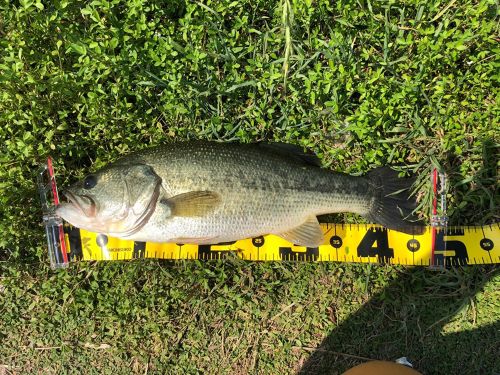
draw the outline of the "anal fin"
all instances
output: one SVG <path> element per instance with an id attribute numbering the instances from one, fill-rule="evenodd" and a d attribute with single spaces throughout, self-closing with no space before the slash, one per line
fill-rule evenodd
<path id="1" fill-rule="evenodd" d="M 316 217 L 317 216 L 310 216 L 304 223 L 299 226 L 288 231 L 283 233 L 278 233 L 277 235 L 297 245 L 309 247 L 317 247 L 324 243 L 324 239 L 323 232 Z"/>

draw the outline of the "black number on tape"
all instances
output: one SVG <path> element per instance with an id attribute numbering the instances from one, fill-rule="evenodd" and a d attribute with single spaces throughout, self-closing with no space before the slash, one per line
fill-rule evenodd
<path id="1" fill-rule="evenodd" d="M 337 249 L 341 247 L 343 243 L 342 238 L 336 235 L 330 238 L 330 242 L 331 246 Z"/>
<path id="2" fill-rule="evenodd" d="M 464 229 L 458 229 L 454 230 L 449 228 L 447 231 L 440 231 L 436 233 L 435 246 L 435 251 L 453 251 L 455 255 L 450 255 L 450 256 L 439 253 L 434 254 L 434 264 L 437 265 L 453 266 L 466 265 L 468 264 L 468 255 L 467 251 L 466 246 L 463 242 L 456 240 L 445 240 L 445 235 L 452 236 L 464 236 Z"/>
<path id="3" fill-rule="evenodd" d="M 262 247 L 264 244 L 264 237 L 262 236 L 257 237 L 252 239 L 252 244 L 256 247 Z"/>
<path id="4" fill-rule="evenodd" d="M 414 252 L 418 251 L 420 248 L 420 243 L 419 241 L 415 239 L 412 239 L 407 242 L 407 247 L 409 251 Z"/>
<path id="5" fill-rule="evenodd" d="M 483 250 L 490 251 L 493 249 L 494 245 L 493 241 L 491 239 L 487 238 L 482 238 L 480 242 L 480 246 Z"/>
<path id="6" fill-rule="evenodd" d="M 384 228 L 370 228 L 367 232 L 359 244 L 357 248 L 357 253 L 359 257 L 378 257 L 378 262 L 383 263 L 389 262 L 394 256 L 394 249 L 389 247 L 387 230 Z"/>

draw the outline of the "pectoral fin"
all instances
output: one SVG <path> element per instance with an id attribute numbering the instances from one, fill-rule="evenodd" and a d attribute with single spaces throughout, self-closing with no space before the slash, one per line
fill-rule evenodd
<path id="1" fill-rule="evenodd" d="M 318 221 L 315 216 L 311 216 L 301 225 L 286 232 L 277 234 L 281 237 L 293 243 L 294 244 L 309 247 L 317 247 L 321 245 L 324 241 L 323 231 L 322 231 Z"/>
<path id="2" fill-rule="evenodd" d="M 166 199 L 162 199 L 160 203 L 168 205 L 172 216 L 191 217 L 199 217 L 204 216 L 213 211 L 221 202 L 221 198 L 219 194 L 211 191 L 192 191 L 194 192 L 183 193 Z"/>

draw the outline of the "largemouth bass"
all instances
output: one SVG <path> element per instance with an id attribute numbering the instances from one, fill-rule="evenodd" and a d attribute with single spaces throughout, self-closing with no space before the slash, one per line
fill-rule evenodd
<path id="1" fill-rule="evenodd" d="M 408 199 L 407 189 L 411 186 L 410 180 L 398 178 L 396 172 L 386 167 L 376 169 L 364 176 L 357 177 L 330 171 L 321 167 L 318 159 L 295 146 L 280 144 L 238 144 L 195 141 L 175 143 L 143 150 L 126 156 L 96 172 L 89 175 L 63 192 L 67 200 L 55 210 L 63 219 L 77 227 L 111 236 L 139 241 L 211 244 L 270 234 L 276 234 L 298 245 L 316 247 L 324 242 L 323 235 L 316 216 L 329 213 L 346 212 L 356 213 L 386 227 L 408 233 L 415 233 L 419 228 L 405 219 L 414 207 L 414 201 Z"/>

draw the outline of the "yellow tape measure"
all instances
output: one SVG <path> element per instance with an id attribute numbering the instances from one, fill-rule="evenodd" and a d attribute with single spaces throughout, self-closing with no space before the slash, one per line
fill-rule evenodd
<path id="1" fill-rule="evenodd" d="M 271 235 L 215 245 L 200 245 L 168 243 L 164 244 L 138 242 L 109 237 L 103 234 L 98 234 L 66 225 L 64 229 L 66 246 L 70 260 L 125 260 L 145 258 L 171 259 L 175 260 L 186 259 L 200 259 L 204 260 L 223 259 L 232 256 L 251 261 L 291 261 L 381 263 L 426 266 L 432 265 L 451 266 L 474 264 L 487 264 L 500 263 L 500 223 L 484 226 L 472 226 L 450 227 L 436 230 L 434 258 L 432 251 L 432 227 L 428 227 L 422 235 L 410 235 L 369 224 L 327 224 L 321 224 L 325 235 L 325 243 L 317 248 L 308 248 L 294 245 L 278 236 Z"/>

